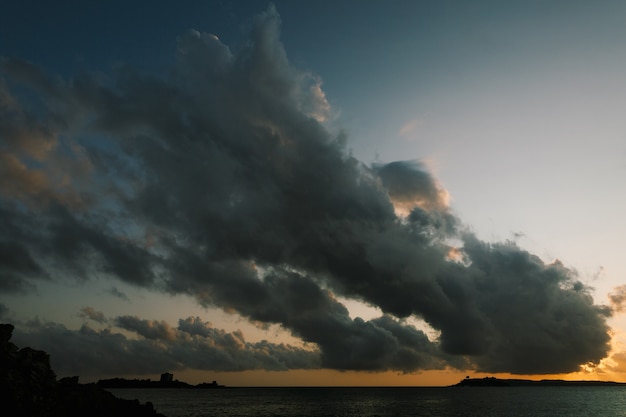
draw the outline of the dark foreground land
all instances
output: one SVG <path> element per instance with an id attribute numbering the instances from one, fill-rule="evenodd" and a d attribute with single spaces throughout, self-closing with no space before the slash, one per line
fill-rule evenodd
<path id="1" fill-rule="evenodd" d="M 25 347 L 20 349 L 10 341 L 14 327 L 10 324 L 0 324 L 0 395 L 3 410 L 12 410 L 10 416 L 21 417 L 76 417 L 80 416 L 101 417 L 119 416 L 148 417 L 165 417 L 156 412 L 151 403 L 140 404 L 138 400 L 127 400 L 118 398 L 95 384 L 78 384 L 78 377 L 58 379 L 49 364 L 49 356 L 46 352 Z"/>
<path id="2" fill-rule="evenodd" d="M 486 377 L 484 378 L 467 378 L 452 386 L 455 387 L 505 387 L 528 386 L 546 387 L 563 386 L 626 386 L 626 383 L 622 383 L 609 381 L 593 381 L 581 380 L 577 381 L 555 380 L 550 380 L 546 379 L 537 381 L 533 380 L 519 379 L 500 379 L 493 377 Z"/>

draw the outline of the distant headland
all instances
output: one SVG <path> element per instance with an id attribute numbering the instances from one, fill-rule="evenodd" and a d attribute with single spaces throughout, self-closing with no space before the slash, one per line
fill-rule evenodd
<path id="1" fill-rule="evenodd" d="M 501 379 L 493 377 L 477 378 L 471 378 L 467 377 L 458 383 L 451 386 L 454 387 L 507 387 L 530 386 L 544 387 L 565 386 L 626 386 L 626 383 L 615 382 L 611 381 L 578 380 L 572 381 L 556 379 L 533 380 L 521 379 Z"/>
<path id="2" fill-rule="evenodd" d="M 159 381 L 155 381 L 148 379 L 126 379 L 122 378 L 102 379 L 97 382 L 96 385 L 102 388 L 108 389 L 127 388 L 169 388 L 192 389 L 212 389 L 227 388 L 226 386 L 218 384 L 215 380 L 210 383 L 204 382 L 196 385 L 192 385 L 181 381 L 175 380 L 172 373 L 162 373 Z"/>

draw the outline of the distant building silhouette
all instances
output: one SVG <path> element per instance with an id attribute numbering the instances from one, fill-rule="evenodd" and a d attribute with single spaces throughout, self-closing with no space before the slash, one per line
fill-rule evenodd
<path id="1" fill-rule="evenodd" d="M 173 382 L 173 374 L 171 373 L 166 373 L 168 372 L 161 374 L 160 378 L 160 382 L 163 383 L 169 383 Z"/>

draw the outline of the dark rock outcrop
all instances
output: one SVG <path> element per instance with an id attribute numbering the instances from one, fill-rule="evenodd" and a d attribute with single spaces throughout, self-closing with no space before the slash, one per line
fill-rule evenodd
<path id="1" fill-rule="evenodd" d="M 58 381 L 50 365 L 49 356 L 46 352 L 25 347 L 21 349 L 10 341 L 14 327 L 10 324 L 0 324 L 0 397 L 4 410 L 13 410 L 10 415 L 18 417 L 73 417 L 84 416 L 99 417 L 122 416 L 147 417 L 165 417 L 155 412 L 151 403 L 141 405 L 138 400 L 126 400 L 118 398 L 94 384 L 78 384 L 78 377 L 64 378 Z"/>

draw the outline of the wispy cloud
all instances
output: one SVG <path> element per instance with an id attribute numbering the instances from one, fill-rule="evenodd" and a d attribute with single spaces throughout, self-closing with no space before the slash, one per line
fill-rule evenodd
<path id="1" fill-rule="evenodd" d="M 414 139 L 416 131 L 419 127 L 423 125 L 424 121 L 422 118 L 415 118 L 408 121 L 403 125 L 401 127 L 398 132 L 398 135 L 406 139 Z"/>
<path id="2" fill-rule="evenodd" d="M 80 317 L 94 321 L 98 323 L 104 323 L 108 322 L 103 312 L 94 310 L 92 307 L 86 307 L 82 308 L 79 314 Z"/>
<path id="3" fill-rule="evenodd" d="M 117 287 L 113 286 L 108 291 L 108 293 L 115 297 L 126 301 L 130 301 L 130 300 L 126 294 L 118 289 Z"/>
<path id="4" fill-rule="evenodd" d="M 612 292 L 608 296 L 612 307 L 614 311 L 619 312 L 623 312 L 626 305 L 626 285 L 622 285 L 614 288 Z"/>

